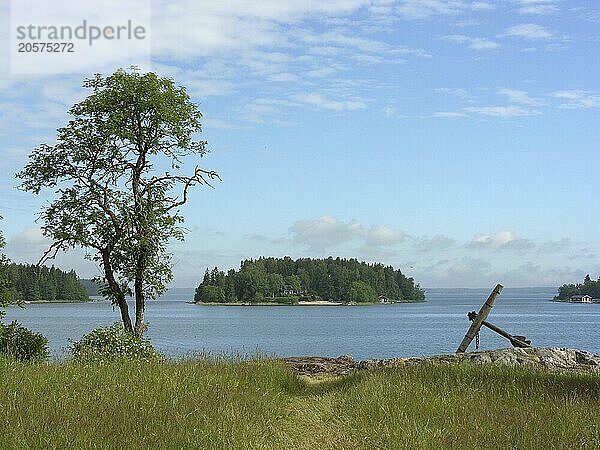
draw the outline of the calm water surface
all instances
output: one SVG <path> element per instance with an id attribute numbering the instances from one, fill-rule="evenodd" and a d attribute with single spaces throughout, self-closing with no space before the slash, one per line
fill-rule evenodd
<path id="1" fill-rule="evenodd" d="M 150 324 L 148 336 L 159 350 L 172 357 L 192 356 L 199 353 L 220 354 L 265 354 L 282 356 L 301 355 L 337 356 L 345 353 L 359 359 L 425 355 L 454 352 L 469 326 L 467 312 L 479 309 L 492 289 L 427 289 L 427 303 L 339 307 L 284 307 L 197 306 L 186 302 L 193 298 L 193 289 L 173 289 L 161 299 L 147 304 L 147 319 Z M 600 353 L 598 324 L 600 320 L 600 304 L 585 305 L 549 302 L 556 293 L 556 288 L 505 288 L 489 317 L 489 321 L 511 333 L 525 335 L 536 346 L 572 347 Z M 95 327 L 109 325 L 119 319 L 119 313 L 106 301 L 81 304 L 45 304 L 29 305 L 24 309 L 12 307 L 7 310 L 6 321 L 17 320 L 27 327 L 48 336 L 53 356 L 59 358 L 65 356 L 68 339 L 76 340 Z M 508 347 L 507 341 L 487 329 L 481 332 L 481 349 Z"/>

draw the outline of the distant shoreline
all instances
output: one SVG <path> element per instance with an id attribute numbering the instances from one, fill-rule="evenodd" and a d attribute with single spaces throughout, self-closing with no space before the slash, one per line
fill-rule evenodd
<path id="1" fill-rule="evenodd" d="M 92 301 L 88 298 L 87 300 L 42 300 L 24 301 L 23 304 L 39 304 L 58 303 L 87 303 Z"/>
<path id="2" fill-rule="evenodd" d="M 196 305 L 211 306 L 344 306 L 349 304 L 340 302 L 321 301 L 307 302 L 288 303 L 268 302 L 249 303 L 239 302 L 194 302 L 190 302 L 191 303 Z"/>
<path id="3" fill-rule="evenodd" d="M 207 306 L 302 306 L 323 306 L 327 307 L 336 306 L 363 306 L 380 305 L 384 306 L 394 304 L 426 303 L 423 301 L 399 301 L 392 303 L 384 304 L 376 302 L 368 302 L 354 303 L 334 301 L 328 301 L 321 300 L 317 301 L 300 301 L 296 303 L 258 302 L 260 303 L 229 302 L 197 302 L 191 301 L 186 303 Z"/>

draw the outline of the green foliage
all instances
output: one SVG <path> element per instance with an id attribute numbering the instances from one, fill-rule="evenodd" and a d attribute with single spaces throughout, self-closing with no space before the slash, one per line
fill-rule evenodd
<path id="1" fill-rule="evenodd" d="M 143 74 L 135 68 L 127 71 L 121 69 L 106 77 L 98 74 L 84 81 L 84 87 L 91 91 L 89 95 L 70 109 L 71 119 L 64 127 L 57 129 L 56 145 L 42 144 L 33 151 L 25 168 L 17 175 L 22 181 L 21 188 L 36 194 L 51 188 L 57 196 L 41 213 L 43 234 L 53 240 L 52 250 L 64 250 L 76 247 L 91 249 L 90 257 L 103 269 L 102 293 L 120 308 L 125 328 L 141 336 L 144 329 L 144 315 L 145 301 L 161 295 L 173 277 L 167 245 L 170 239 L 183 240 L 181 206 L 186 203 L 189 191 L 193 186 L 207 184 L 219 176 L 214 172 L 201 169 L 195 164 L 206 152 L 206 142 L 196 138 L 201 131 L 201 114 L 184 89 L 168 78 L 161 78 L 152 72 Z M 135 328 L 132 323 L 126 301 L 127 294 L 135 297 Z M 30 295 L 38 295 L 34 285 Z"/>
<path id="2" fill-rule="evenodd" d="M 349 296 L 349 300 L 356 303 L 367 302 L 375 302 L 377 295 L 371 286 L 362 281 L 353 281 L 351 287 Z"/>
<path id="3" fill-rule="evenodd" d="M 100 289 L 101 291 L 101 285 L 93 279 L 79 279 L 79 282 L 83 285 L 86 290 L 88 296 L 100 296 L 101 294 Z"/>
<path id="4" fill-rule="evenodd" d="M 202 281 L 196 290 L 195 302 L 205 302 L 207 298 L 224 298 L 223 302 L 267 302 L 274 298 L 293 296 L 305 296 L 327 300 L 365 302 L 374 301 L 378 295 L 384 295 L 391 300 L 404 301 L 424 301 L 424 292 L 413 280 L 392 267 L 379 264 L 372 265 L 352 259 L 331 258 L 323 259 L 302 258 L 295 261 L 288 257 L 282 258 L 262 258 L 242 261 L 239 271 L 231 270 L 225 274 L 216 267 L 210 271 L 207 269 Z M 218 291 L 218 296 L 208 294 Z"/>
<path id="5" fill-rule="evenodd" d="M 11 302 L 10 283 L 6 271 L 9 261 L 7 257 L 2 253 L 0 253 L 0 308 L 6 307 Z M 5 243 L 3 234 L 0 229 L 0 250 L 4 249 Z M 0 309 L 0 320 L 4 314 Z M 2 218 L 0 215 L 0 221 Z"/>
<path id="6" fill-rule="evenodd" d="M 44 360 L 48 358 L 47 339 L 42 334 L 33 332 L 14 321 L 8 325 L 0 324 L 0 355 L 26 362 Z"/>
<path id="7" fill-rule="evenodd" d="M 565 284 L 558 288 L 558 295 L 554 297 L 555 300 L 560 301 L 568 301 L 572 295 L 589 295 L 593 298 L 597 299 L 600 298 L 600 278 L 596 281 L 591 280 L 589 273 L 582 283 L 574 284 Z"/>
<path id="8" fill-rule="evenodd" d="M 45 300 L 48 301 L 60 300 L 65 301 L 87 301 L 88 297 L 86 289 L 80 282 L 75 271 L 66 272 L 54 267 L 38 266 L 34 265 L 10 264 L 6 269 L 6 274 L 11 284 L 13 295 L 22 300 L 27 301 Z"/>
<path id="9" fill-rule="evenodd" d="M 225 302 L 225 297 L 224 292 L 222 288 L 218 286 L 206 285 L 200 285 L 196 291 L 196 295 L 197 301 L 208 303 L 221 303 Z"/>
<path id="10" fill-rule="evenodd" d="M 300 297 L 298 296 L 277 296 L 273 297 L 262 297 L 261 302 L 266 304 L 273 303 L 280 305 L 294 305 L 299 303 Z"/>
<path id="11" fill-rule="evenodd" d="M 72 343 L 70 350 L 74 360 L 78 362 L 105 363 L 121 360 L 138 361 L 150 361 L 162 359 L 162 356 L 154 349 L 149 340 L 137 337 L 132 333 L 125 331 L 121 323 L 117 322 L 109 327 L 100 327 L 85 335 L 77 342 Z"/>

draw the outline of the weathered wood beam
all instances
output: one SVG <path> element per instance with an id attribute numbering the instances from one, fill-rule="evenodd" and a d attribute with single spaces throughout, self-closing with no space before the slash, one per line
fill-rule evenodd
<path id="1" fill-rule="evenodd" d="M 456 353 L 464 353 L 481 328 L 483 322 L 488 316 L 493 306 L 497 296 L 501 293 L 503 287 L 501 284 L 497 284 L 480 310 L 470 327 L 458 348 Z"/>
<path id="2" fill-rule="evenodd" d="M 514 336 L 505 331 L 498 327 L 484 320 L 482 321 L 482 325 L 499 334 L 509 340 L 514 347 L 525 348 L 530 348 L 530 341 L 526 341 L 524 337 L 520 336 Z"/>

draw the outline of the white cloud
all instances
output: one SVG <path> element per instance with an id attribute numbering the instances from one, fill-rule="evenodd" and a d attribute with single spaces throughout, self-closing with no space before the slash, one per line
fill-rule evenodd
<path id="1" fill-rule="evenodd" d="M 432 117 L 437 118 L 457 118 L 464 117 L 468 115 L 463 112 L 457 111 L 439 111 L 441 112 L 437 112 L 433 113 Z"/>
<path id="2" fill-rule="evenodd" d="M 531 106 L 539 106 L 543 104 L 542 100 L 530 97 L 526 91 L 510 89 L 500 89 L 499 93 L 508 97 L 509 102 L 514 103 Z"/>
<path id="3" fill-rule="evenodd" d="M 556 91 L 550 94 L 550 96 L 561 101 L 562 101 L 560 107 L 566 109 L 583 109 L 600 107 L 600 94 L 582 90 L 563 90 L 559 91 Z"/>
<path id="4" fill-rule="evenodd" d="M 452 42 L 467 43 L 468 48 L 479 51 L 486 50 L 491 50 L 500 47 L 498 43 L 486 38 L 475 38 L 464 35 L 445 35 L 442 39 Z"/>
<path id="5" fill-rule="evenodd" d="M 337 218 L 330 216 L 324 216 L 318 219 L 296 221 L 290 228 L 293 236 L 293 240 L 314 249 L 322 249 L 336 247 L 354 241 L 362 242 L 362 251 L 367 252 L 376 251 L 380 252 L 382 247 L 388 247 L 404 241 L 404 233 L 400 230 L 379 224 L 366 228 L 359 223 L 355 222 L 341 222 Z"/>
<path id="6" fill-rule="evenodd" d="M 386 116 L 392 118 L 401 119 L 405 119 L 409 117 L 409 116 L 400 113 L 395 105 L 391 104 L 384 106 L 381 111 Z"/>
<path id="7" fill-rule="evenodd" d="M 507 29 L 501 36 L 513 37 L 518 37 L 523 38 L 529 40 L 538 40 L 545 41 L 550 40 L 554 38 L 554 33 L 549 30 L 545 27 L 540 25 L 531 23 L 521 24 L 512 26 Z"/>
<path id="8" fill-rule="evenodd" d="M 553 254 L 563 252 L 569 250 L 571 245 L 571 240 L 568 238 L 564 238 L 559 240 L 547 241 L 543 243 L 539 246 L 537 250 L 539 254 Z"/>
<path id="9" fill-rule="evenodd" d="M 467 100 L 471 100 L 474 98 L 472 94 L 469 93 L 466 89 L 462 88 L 437 88 L 436 91 L 439 92 L 449 94 L 459 98 Z"/>
<path id="10" fill-rule="evenodd" d="M 517 238 L 513 232 L 504 230 L 506 231 L 500 231 L 492 235 L 478 235 L 474 237 L 469 246 L 477 248 L 499 248 L 515 240 Z"/>
<path id="11" fill-rule="evenodd" d="M 361 233 L 362 227 L 357 222 L 347 222 L 349 223 L 340 222 L 337 218 L 329 216 L 324 216 L 318 219 L 297 221 L 290 227 L 295 241 L 315 249 L 323 249 L 336 246 L 353 240 Z"/>
<path id="12" fill-rule="evenodd" d="M 297 75 L 287 72 L 282 72 L 284 73 L 279 73 L 269 76 L 269 81 L 280 82 L 294 82 L 299 80 L 299 78 Z"/>
<path id="13" fill-rule="evenodd" d="M 469 48 L 476 50 L 489 50 L 498 48 L 500 45 L 492 40 L 484 38 L 472 38 L 469 44 Z"/>
<path id="14" fill-rule="evenodd" d="M 41 229 L 37 228 L 26 228 L 9 239 L 7 246 L 9 246 L 12 248 L 19 248 L 36 247 L 49 245 L 50 242 L 49 239 L 44 236 Z"/>
<path id="15" fill-rule="evenodd" d="M 459 0 L 404 0 L 395 8 L 395 12 L 403 18 L 412 20 L 423 19 L 433 16 L 444 15 L 453 15 L 458 14 L 470 8 L 472 4 Z M 483 2 L 475 2 L 473 9 L 481 8 Z"/>
<path id="16" fill-rule="evenodd" d="M 339 111 L 353 111 L 366 108 L 366 104 L 361 99 L 335 100 L 328 98 L 317 92 L 310 92 L 308 93 L 301 93 L 292 95 L 290 98 L 295 101 L 304 104 L 314 106 L 318 108 Z"/>
<path id="17" fill-rule="evenodd" d="M 525 263 L 509 268 L 499 274 L 499 278 L 505 286 L 518 287 L 541 286 L 559 286 L 568 282 L 580 282 L 587 272 L 583 269 L 564 266 L 560 268 L 552 267 L 545 267 L 537 263 L 526 261 Z"/>
<path id="18" fill-rule="evenodd" d="M 52 242 L 42 234 L 42 230 L 38 228 L 25 228 L 8 239 L 4 252 L 14 263 L 33 264 L 37 264 L 40 259 L 48 249 Z M 82 277 L 90 277 L 98 275 L 98 269 L 94 263 L 89 261 L 84 258 L 86 252 L 80 248 L 72 249 L 67 252 L 61 252 L 53 259 L 46 262 L 45 265 L 54 265 L 64 270 L 71 270 L 76 267 L 78 275 Z"/>
<path id="19" fill-rule="evenodd" d="M 404 233 L 400 230 L 390 228 L 384 225 L 375 225 L 362 232 L 362 236 L 367 246 L 387 246 L 401 242 L 404 238 Z"/>
<path id="20" fill-rule="evenodd" d="M 397 113 L 397 109 L 395 106 L 391 105 L 386 105 L 386 106 L 382 108 L 382 112 L 387 116 L 392 117 L 390 116 L 395 116 Z"/>
<path id="21" fill-rule="evenodd" d="M 554 13 L 559 12 L 558 4 L 558 0 L 515 0 L 518 5 L 517 12 L 523 14 L 529 14 L 542 15 Z"/>
<path id="22" fill-rule="evenodd" d="M 332 67 L 321 67 L 323 68 L 319 68 L 311 70 L 310 70 L 306 73 L 309 77 L 313 78 L 317 78 L 326 77 L 333 74 L 336 70 Z"/>
<path id="23" fill-rule="evenodd" d="M 421 285 L 431 287 L 478 287 L 489 286 L 498 281 L 494 279 L 492 263 L 483 259 L 467 257 L 464 257 L 451 260 L 441 260 L 427 266 L 414 268 L 414 277 Z"/>
<path id="24" fill-rule="evenodd" d="M 495 9 L 495 5 L 491 3 L 487 2 L 479 1 L 475 1 L 470 4 L 471 9 L 475 10 L 476 11 L 484 11 L 491 10 Z"/>
<path id="25" fill-rule="evenodd" d="M 497 250 L 510 250 L 521 251 L 531 249 L 535 247 L 533 243 L 525 239 L 518 238 L 513 231 L 503 230 L 491 235 L 480 234 L 475 236 L 471 242 L 466 247 L 474 249 Z"/>
<path id="26" fill-rule="evenodd" d="M 512 106 L 496 106 L 474 107 L 470 107 L 466 108 L 467 111 L 481 115 L 494 117 L 507 118 L 529 116 L 539 115 L 541 113 L 539 111 L 532 109 L 525 108 L 518 106 L 510 105 Z"/>
<path id="27" fill-rule="evenodd" d="M 417 251 L 422 252 L 433 252 L 446 250 L 452 247 L 455 243 L 454 239 L 448 237 L 443 235 L 437 235 L 430 238 L 424 237 L 415 239 L 413 242 L 413 246 Z"/>

